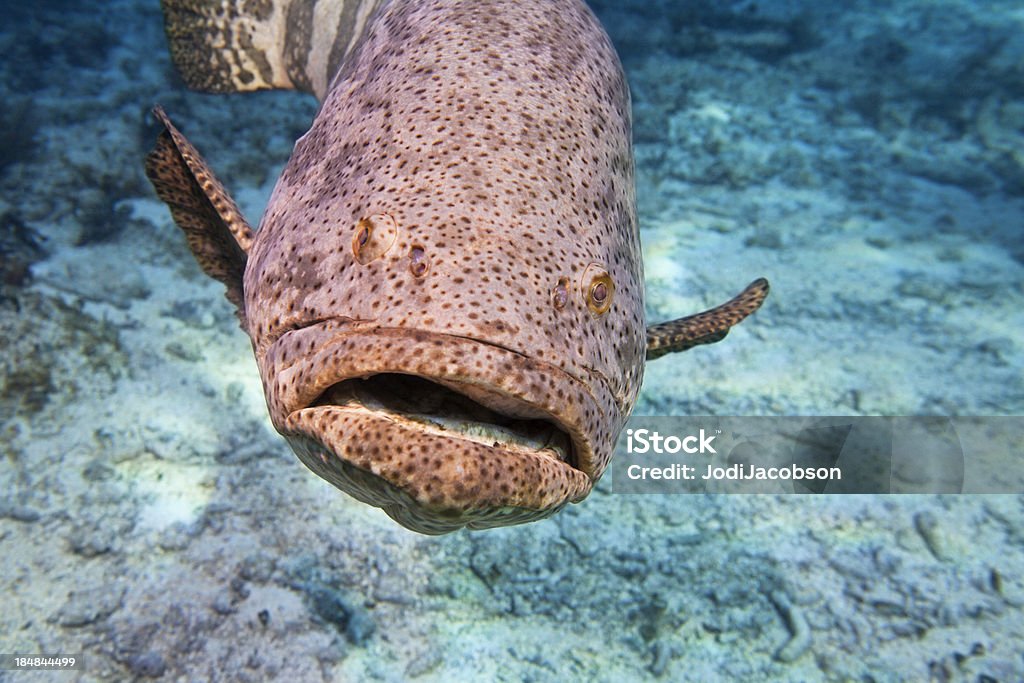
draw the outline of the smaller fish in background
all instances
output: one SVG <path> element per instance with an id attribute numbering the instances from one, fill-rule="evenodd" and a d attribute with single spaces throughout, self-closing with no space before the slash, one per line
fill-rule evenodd
<path id="1" fill-rule="evenodd" d="M 322 104 L 310 130 L 297 142 L 256 233 L 191 144 L 157 107 L 163 131 L 145 167 L 205 273 L 223 282 L 253 345 L 273 423 L 309 469 L 414 531 L 431 534 L 536 521 L 586 497 L 607 467 L 617 438 L 637 399 L 646 360 L 719 340 L 763 303 L 769 284 L 759 278 L 728 303 L 697 315 L 647 327 L 635 200 L 629 93 L 621 65 L 606 33 L 582 0 L 264 0 L 162 0 L 173 61 L 191 87 L 219 92 L 288 87 L 316 94 Z"/>

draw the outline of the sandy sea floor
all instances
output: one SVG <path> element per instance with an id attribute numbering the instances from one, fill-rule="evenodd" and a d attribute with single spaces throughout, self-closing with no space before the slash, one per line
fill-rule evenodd
<path id="1" fill-rule="evenodd" d="M 435 538 L 414 535 L 308 473 L 270 426 L 250 346 L 218 284 L 204 277 L 141 170 L 157 130 L 147 111 L 159 101 L 201 151 L 255 224 L 294 141 L 307 127 L 317 103 L 294 93 L 210 96 L 187 92 L 169 65 L 157 0 L 113 0 L 102 3 L 53 2 L 9 13 L 0 40 L 0 456 L 0 653 L 81 653 L 86 664 L 80 672 L 0 673 L 0 681 L 214 680 L 557 681 L 575 680 L 1024 681 L 1024 498 L 1020 495 L 870 496 L 624 496 L 606 478 L 586 502 L 533 525 Z M 708 309 L 763 274 L 774 286 L 766 306 L 721 343 L 650 364 L 637 415 L 1022 415 L 1024 403 L 1024 14 L 1018 3 L 909 1 L 843 3 L 830 10 L 811 2 L 594 4 L 623 56 L 633 92 L 637 173 L 650 321 Z M 1011 461 L 1007 479 L 1020 482 L 1020 465 Z"/>

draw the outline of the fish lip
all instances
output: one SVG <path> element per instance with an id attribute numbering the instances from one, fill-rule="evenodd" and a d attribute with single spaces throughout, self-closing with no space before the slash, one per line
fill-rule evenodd
<path id="1" fill-rule="evenodd" d="M 299 412 L 315 408 L 314 404 L 329 388 L 349 380 L 383 374 L 408 374 L 442 385 L 475 399 L 472 390 L 492 396 L 504 396 L 537 409 L 536 419 L 546 419 L 565 433 L 573 446 L 569 462 L 558 460 L 559 465 L 581 472 L 590 483 L 586 491 L 576 491 L 573 499 L 582 500 L 600 473 L 594 453 L 595 447 L 584 416 L 602 413 L 588 386 L 559 367 L 488 341 L 440 332 L 369 326 L 341 318 L 321 321 L 287 332 L 268 349 L 261 363 L 271 415 L 278 430 L 286 434 L 296 431 Z M 502 448 L 501 455 L 523 456 L 521 449 Z M 295 355 L 295 349 L 305 350 Z"/>
<path id="2" fill-rule="evenodd" d="M 435 434 L 449 439 L 475 442 L 509 454 L 541 455 L 576 468 L 571 439 L 564 425 L 543 412 L 538 415 L 531 406 L 518 406 L 506 396 L 495 396 L 475 385 L 468 386 L 448 380 L 436 380 L 400 373 L 379 373 L 368 376 L 346 379 L 331 386 L 304 410 L 326 407 L 348 414 L 376 416 L 395 428 Z"/>
<path id="3" fill-rule="evenodd" d="M 299 458 L 311 471 L 362 502 L 379 507 L 405 527 L 424 534 L 443 534 L 465 527 L 479 529 L 544 519 L 569 503 L 584 499 L 593 484 L 585 474 L 554 458 L 510 449 L 496 449 L 456 437 L 411 430 L 389 423 L 387 415 L 369 412 L 360 415 L 348 414 L 341 406 L 326 405 L 300 409 L 287 418 L 290 429 L 285 434 Z M 361 435 L 374 432 L 385 435 L 384 443 L 364 440 Z M 404 466 L 412 461 L 416 466 L 409 470 Z M 397 446 L 397 453 L 385 452 Z"/>
<path id="4" fill-rule="evenodd" d="M 462 527 L 481 528 L 526 522 L 547 517 L 571 502 L 587 497 L 603 467 L 596 466 L 594 417 L 606 414 L 593 397 L 589 386 L 557 367 L 499 345 L 455 335 L 396 328 L 370 328 L 344 320 L 323 321 L 286 333 L 259 359 L 272 420 L 304 464 L 321 477 L 361 501 L 380 507 L 403 526 L 422 533 L 446 533 Z M 338 405 L 325 393 L 347 381 L 384 374 L 413 375 L 477 400 L 510 401 L 514 407 L 534 410 L 528 419 L 545 419 L 564 432 L 572 443 L 573 464 L 513 443 L 486 444 L 457 433 L 413 427 L 385 411 L 368 410 L 358 404 Z"/>

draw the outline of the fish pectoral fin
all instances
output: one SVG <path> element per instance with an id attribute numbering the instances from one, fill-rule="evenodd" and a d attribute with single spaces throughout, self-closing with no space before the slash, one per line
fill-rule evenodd
<path id="1" fill-rule="evenodd" d="M 243 278 L 247 257 L 253 238 L 253 231 L 232 199 L 196 150 L 174 126 L 160 107 L 156 107 L 153 113 L 164 127 L 153 150 L 146 157 L 145 172 L 160 199 L 167 204 L 175 222 L 185 234 L 188 243 L 203 272 L 227 286 L 226 296 L 236 307 L 242 326 L 246 328 L 243 291 Z"/>
<path id="2" fill-rule="evenodd" d="M 750 284 L 738 295 L 726 303 L 698 314 L 647 327 L 647 345 L 646 360 L 653 360 L 669 353 L 683 351 L 698 345 L 713 343 L 720 341 L 726 337 L 730 329 L 754 312 L 761 306 L 769 291 L 769 285 L 767 279 L 759 278 Z"/>

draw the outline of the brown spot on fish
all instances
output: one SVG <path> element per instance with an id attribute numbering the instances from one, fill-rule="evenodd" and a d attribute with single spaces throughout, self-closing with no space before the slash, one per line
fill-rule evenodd
<path id="1" fill-rule="evenodd" d="M 242 0 L 163 0 L 174 59 L 191 85 L 219 89 L 295 86 L 314 90 L 323 102 L 310 130 L 298 141 L 254 236 L 193 148 L 158 110 L 165 128 L 146 170 L 206 272 L 225 283 L 252 340 L 272 421 L 308 468 L 359 500 L 380 507 L 401 524 L 426 534 L 539 520 L 587 496 L 609 464 L 616 438 L 636 402 L 647 357 L 717 339 L 764 300 L 767 284 L 704 314 L 653 327 L 646 340 L 641 255 L 636 215 L 629 96 L 621 65 L 606 34 L 582 0 L 344 0 L 319 0 L 310 13 L 292 9 L 292 0 L 267 0 L 259 13 L 246 12 Z"/>

